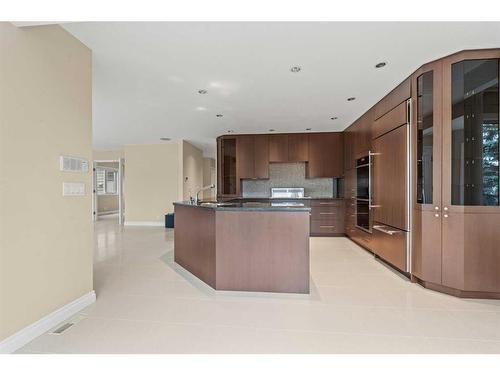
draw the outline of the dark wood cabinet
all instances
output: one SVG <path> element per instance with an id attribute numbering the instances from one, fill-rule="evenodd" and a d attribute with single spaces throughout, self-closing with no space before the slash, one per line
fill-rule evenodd
<path id="1" fill-rule="evenodd" d="M 500 260 L 498 223 L 500 219 L 500 210 L 498 193 L 499 179 L 498 161 L 499 107 L 500 95 L 498 86 L 500 50 L 464 51 L 423 66 L 413 74 L 412 97 L 414 105 L 412 136 L 413 141 L 412 162 L 414 173 L 411 193 L 414 200 L 412 223 L 412 275 L 426 287 L 463 297 L 500 298 Z"/>
<path id="2" fill-rule="evenodd" d="M 309 134 L 309 145 L 308 168 L 308 178 L 322 178 L 339 177 L 343 176 L 344 165 L 343 164 L 343 133 L 315 133 L 313 134 Z"/>
<path id="3" fill-rule="evenodd" d="M 269 162 L 288 162 L 288 134 L 276 134 L 269 136 Z"/>
<path id="4" fill-rule="evenodd" d="M 218 166 L 217 170 L 218 176 L 218 197 L 222 198 L 229 197 L 234 197 L 239 195 L 239 182 L 237 176 L 237 172 L 236 137 L 218 137 L 217 142 Z"/>
<path id="5" fill-rule="evenodd" d="M 256 135 L 254 139 L 255 139 L 254 150 L 254 158 L 255 156 L 254 165 L 254 178 L 261 179 L 269 179 L 269 136 L 265 135 Z"/>
<path id="6" fill-rule="evenodd" d="M 306 162 L 306 178 L 327 178 L 342 177 L 344 168 L 344 156 L 343 133 L 299 133 L 266 135 L 268 134 L 222 136 L 217 139 L 218 169 L 218 197 L 233 197 L 241 195 L 241 179 L 269 179 L 269 163 Z"/>
<path id="7" fill-rule="evenodd" d="M 388 94 L 379 102 L 373 107 L 374 114 L 373 121 L 381 117 L 411 97 L 411 77 L 405 80 Z"/>
<path id="8" fill-rule="evenodd" d="M 311 208 L 310 232 L 311 236 L 338 235 L 344 235 L 344 205 L 342 200 L 312 200 L 310 204 Z"/>
<path id="9" fill-rule="evenodd" d="M 378 138 L 373 141 L 373 147 L 375 154 L 373 157 L 372 166 L 373 175 L 372 182 L 373 187 L 372 200 L 373 207 L 372 212 L 374 221 L 380 223 L 404 230 L 409 230 L 407 202 L 407 151 L 407 137 L 408 127 L 403 125 Z"/>
<path id="10" fill-rule="evenodd" d="M 237 152 L 236 156 L 237 164 L 237 175 L 239 179 L 247 179 L 254 178 L 255 174 L 255 137 L 252 135 L 246 135 L 242 136 L 237 136 Z"/>
<path id="11" fill-rule="evenodd" d="M 354 139 L 352 129 L 348 128 L 344 133 L 344 171 L 352 170 L 355 166 L 354 148 L 353 150 L 354 143 Z"/>
<path id="12" fill-rule="evenodd" d="M 244 135 L 236 137 L 237 143 L 236 157 L 237 163 L 237 176 L 239 180 L 244 179 L 264 179 L 269 178 L 269 153 L 268 136 L 264 135 Z"/>
<path id="13" fill-rule="evenodd" d="M 308 161 L 309 153 L 309 138 L 308 134 L 288 134 L 288 162 L 304 162 Z"/>

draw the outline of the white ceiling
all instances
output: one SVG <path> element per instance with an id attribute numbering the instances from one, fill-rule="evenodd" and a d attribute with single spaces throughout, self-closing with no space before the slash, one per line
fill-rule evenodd
<path id="1" fill-rule="evenodd" d="M 94 148 L 99 149 L 115 149 L 127 144 L 158 143 L 160 137 L 188 140 L 202 149 L 207 157 L 215 154 L 215 138 L 231 129 L 236 133 L 262 133 L 274 128 L 278 132 L 301 132 L 310 127 L 314 131 L 339 131 L 346 127 L 423 63 L 463 49 L 500 47 L 500 23 L 356 23 L 352 22 L 244 23 L 109 22 L 65 23 L 64 28 L 93 50 L 93 108 Z M 385 60 L 389 63 L 384 69 L 375 69 L 374 64 Z M 294 74 L 289 71 L 294 64 L 302 67 L 301 72 Z M 208 89 L 207 95 L 197 94 L 198 89 Z M 357 97 L 355 101 L 347 102 L 349 96 Z M 329 120 L 333 115 L 339 118 L 335 121 Z"/>

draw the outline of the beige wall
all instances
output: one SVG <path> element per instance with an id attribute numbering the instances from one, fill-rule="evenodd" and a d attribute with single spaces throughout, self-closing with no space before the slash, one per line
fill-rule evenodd
<path id="1" fill-rule="evenodd" d="M 119 160 L 119 159 L 124 157 L 124 151 L 123 149 L 120 149 L 116 150 L 94 150 L 93 153 L 93 159 L 96 160 Z"/>
<path id="2" fill-rule="evenodd" d="M 203 186 L 207 186 L 211 184 L 216 184 L 216 166 L 215 159 L 211 158 L 203 158 Z M 212 189 L 210 190 L 206 190 L 203 195 L 203 199 L 208 200 L 216 200 L 216 189 Z"/>
<path id="3" fill-rule="evenodd" d="M 125 165 L 126 171 L 124 180 L 125 222 L 139 222 L 143 221 L 154 222 L 162 222 L 166 213 L 173 212 L 172 202 L 182 200 L 182 144 L 170 142 L 165 144 L 147 145 L 128 145 L 124 147 Z"/>
<path id="4" fill-rule="evenodd" d="M 183 153 L 183 196 L 184 200 L 189 200 L 190 197 L 195 197 L 196 193 L 203 185 L 203 152 L 188 142 L 184 141 L 182 143 Z"/>
<path id="5" fill-rule="evenodd" d="M 57 25 L 22 29 L 5 22 L 0 24 L 0 319 L 0 341 L 92 290 L 92 266 L 91 173 L 59 172 L 59 156 L 63 154 L 82 157 L 92 161 L 91 51 Z M 85 182 L 87 194 L 83 197 L 62 197 L 62 181 Z"/>

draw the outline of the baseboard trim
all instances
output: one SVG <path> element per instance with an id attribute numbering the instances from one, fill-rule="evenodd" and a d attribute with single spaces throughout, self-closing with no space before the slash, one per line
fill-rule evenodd
<path id="1" fill-rule="evenodd" d="M 164 227 L 165 225 L 166 224 L 162 221 L 157 222 L 155 221 L 125 221 L 124 224 L 126 226 L 145 226 Z"/>
<path id="2" fill-rule="evenodd" d="M 95 291 L 92 291 L 69 303 L 32 324 L 24 328 L 0 342 L 0 354 L 12 353 L 25 345 L 35 338 L 39 336 L 63 322 L 86 307 L 90 305 L 96 301 L 96 296 Z"/>

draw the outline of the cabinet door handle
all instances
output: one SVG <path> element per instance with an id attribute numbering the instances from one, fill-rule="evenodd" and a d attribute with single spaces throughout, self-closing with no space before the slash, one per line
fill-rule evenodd
<path id="1" fill-rule="evenodd" d="M 333 215 L 336 213 L 330 212 L 320 212 L 320 215 Z"/>
<path id="2" fill-rule="evenodd" d="M 392 235 L 402 232 L 399 230 L 395 230 L 385 229 L 385 227 L 384 226 L 374 225 L 372 228 L 379 231 L 392 236 Z"/>
<path id="3" fill-rule="evenodd" d="M 334 228 L 334 226 L 328 225 L 320 225 L 320 228 Z"/>
<path id="4" fill-rule="evenodd" d="M 323 205 L 334 205 L 334 203 L 326 202 L 321 202 L 318 204 Z"/>

